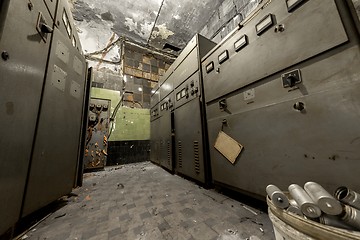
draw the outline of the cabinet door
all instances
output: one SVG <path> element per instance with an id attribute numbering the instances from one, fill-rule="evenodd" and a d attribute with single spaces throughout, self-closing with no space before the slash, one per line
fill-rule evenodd
<path id="1" fill-rule="evenodd" d="M 18 219 L 20 215 L 21 207 L 30 158 L 40 100 L 43 85 L 51 35 L 51 33 L 43 33 L 39 25 L 41 22 L 53 27 L 53 23 L 46 7 L 42 0 L 33 0 L 30 6 L 28 1 L 18 0 L 5 0 L 0 3 L 0 47 L 1 51 L 0 66 L 0 124 L 2 127 L 0 141 L 0 203 L 0 235 L 13 225 Z"/>

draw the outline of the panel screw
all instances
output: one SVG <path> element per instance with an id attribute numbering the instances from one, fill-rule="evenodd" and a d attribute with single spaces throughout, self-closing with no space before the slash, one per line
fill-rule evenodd
<path id="1" fill-rule="evenodd" d="M 4 51 L 1 53 L 2 60 L 3 59 L 5 61 L 7 61 L 9 59 L 9 55 L 8 52 Z"/>
<path id="2" fill-rule="evenodd" d="M 28 9 L 31 11 L 33 9 L 33 5 L 30 1 L 28 4 Z"/>

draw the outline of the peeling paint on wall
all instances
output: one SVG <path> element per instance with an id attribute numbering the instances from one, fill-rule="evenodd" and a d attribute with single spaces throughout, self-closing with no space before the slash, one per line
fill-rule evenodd
<path id="1" fill-rule="evenodd" d="M 152 39 L 160 37 L 161 38 L 164 40 L 165 40 L 170 36 L 174 35 L 174 32 L 171 31 L 167 29 L 165 22 L 164 24 L 158 25 L 157 24 L 152 33 L 151 37 Z"/>

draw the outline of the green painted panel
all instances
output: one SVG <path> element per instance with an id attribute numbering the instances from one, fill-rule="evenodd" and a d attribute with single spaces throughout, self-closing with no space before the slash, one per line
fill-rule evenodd
<path id="1" fill-rule="evenodd" d="M 116 123 L 114 127 L 115 131 L 113 132 L 110 140 L 114 141 L 135 140 L 150 140 L 150 109 L 140 109 L 123 107 L 120 108 L 116 117 Z"/>
<path id="2" fill-rule="evenodd" d="M 141 109 L 124 107 L 120 107 L 116 115 L 113 128 L 109 141 L 114 141 L 137 140 L 150 140 L 150 109 Z M 111 114 L 116 106 L 120 99 L 120 92 L 118 91 L 99 88 L 91 88 L 91 97 L 96 98 L 111 99 Z"/>

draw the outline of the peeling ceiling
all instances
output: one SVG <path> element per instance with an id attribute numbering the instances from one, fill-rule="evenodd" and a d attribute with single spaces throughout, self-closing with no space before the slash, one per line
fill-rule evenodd
<path id="1" fill-rule="evenodd" d="M 90 52 L 95 51 L 105 46 L 114 32 L 119 37 L 125 37 L 130 40 L 145 46 L 153 47 L 161 51 L 165 51 L 176 55 L 175 51 L 163 49 L 165 43 L 170 44 L 181 49 L 186 45 L 193 35 L 200 31 L 224 0 L 201 0 L 197 1 L 189 0 L 143 0 L 139 1 L 127 0 L 118 1 L 114 0 L 70 0 L 73 5 L 73 14 L 85 52 Z M 111 56 L 115 59 L 119 56 Z"/>

